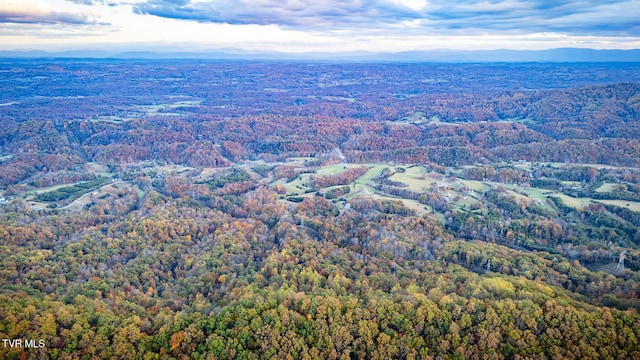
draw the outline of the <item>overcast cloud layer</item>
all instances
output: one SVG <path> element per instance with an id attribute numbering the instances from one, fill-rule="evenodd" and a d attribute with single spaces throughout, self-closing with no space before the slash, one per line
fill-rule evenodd
<path id="1" fill-rule="evenodd" d="M 240 24 L 277 25 L 298 28 L 348 28 L 352 26 L 374 28 L 402 24 L 434 31 L 468 29 L 531 32 L 561 32 L 565 33 L 638 35 L 640 31 L 640 1 L 635 0 L 627 1 L 577 0 L 566 1 L 548 0 L 473 0 L 451 1 L 443 0 L 415 1 L 363 0 L 321 1 L 300 0 L 296 1 L 261 0 L 249 1 L 227 0 L 198 1 L 186 0 L 149 0 L 134 6 L 134 12 L 168 18 L 218 23 Z"/>
<path id="2" fill-rule="evenodd" d="M 640 48 L 640 0 L 461 0 L 457 1 L 437 0 L 177 0 L 0 0 L 0 49 L 70 48 L 111 46 L 115 44 L 130 44 L 130 49 L 139 46 L 181 46 L 185 49 L 210 49 L 231 47 L 260 51 L 271 50 L 292 52 L 315 51 L 396 51 L 442 49 L 544 49 L 562 47 L 616 48 L 621 49 Z"/>
<path id="3" fill-rule="evenodd" d="M 89 24 L 94 22 L 89 13 L 62 11 L 58 11 L 48 6 L 40 6 L 36 3 L 28 3 L 4 2 L 0 4 L 0 23 L 45 24 Z"/>
<path id="4" fill-rule="evenodd" d="M 197 2 L 182 0 L 152 0 L 135 6 L 133 10 L 139 13 L 171 18 L 209 22 L 239 24 L 278 25 L 296 27 L 326 27 L 358 25 L 378 26 L 382 24 L 396 23 L 419 18 L 419 14 L 414 10 L 398 3 L 382 0 L 373 0 L 365 1 L 357 0 L 335 1 L 290 1 L 286 2 L 274 0 L 240 1 L 219 1 Z"/>

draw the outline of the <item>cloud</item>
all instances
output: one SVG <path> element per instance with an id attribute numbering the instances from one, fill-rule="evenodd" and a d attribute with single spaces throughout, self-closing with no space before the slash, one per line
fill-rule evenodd
<path id="1" fill-rule="evenodd" d="M 525 33 L 538 32 L 556 32 L 576 34 L 640 35 L 640 2 L 636 0 L 617 1 L 609 0 L 572 0 L 559 2 L 555 0 L 393 0 L 253 0 L 147 0 L 133 5 L 133 11 L 138 14 L 144 14 L 167 18 L 213 23 L 272 25 L 301 29 L 336 29 L 363 28 L 380 29 L 408 24 L 413 28 L 434 32 L 465 30 L 484 31 L 504 31 Z"/>
<path id="2" fill-rule="evenodd" d="M 123 5 L 131 5 L 141 1 L 139 0 L 65 0 L 65 1 L 76 4 L 81 5 L 87 5 L 91 6 L 96 5 L 104 5 L 112 7 Z"/>
<path id="3" fill-rule="evenodd" d="M 92 18 L 91 14 L 79 12 L 65 11 L 56 11 L 36 3 L 0 3 L 0 23 L 36 24 L 70 24 L 74 25 L 95 24 L 95 22 Z"/>
<path id="4" fill-rule="evenodd" d="M 470 28 L 493 30 L 505 30 L 519 32 L 555 32 L 573 34 L 590 34 L 627 35 L 636 36 L 640 35 L 640 19 L 637 15 L 640 11 L 640 2 L 633 0 L 628 1 L 594 0 L 574 0 L 562 2 L 543 0 L 530 1 L 520 0 L 490 1 L 478 1 L 474 0 L 458 2 L 454 4 L 440 0 L 434 6 L 430 14 L 437 19 L 437 23 L 445 29 Z"/>
<path id="5" fill-rule="evenodd" d="M 399 2 L 379 0 L 350 0 L 328 1 L 291 0 L 287 1 L 271 0 L 258 0 L 254 1 L 242 0 L 201 1 L 181 0 L 151 0 L 134 6 L 134 11 L 139 14 L 147 14 L 162 17 L 177 19 L 193 20 L 203 22 L 223 23 L 243 25 L 277 25 L 293 27 L 341 27 L 345 25 L 394 23 L 405 20 L 411 20 L 419 18 L 420 14 L 411 8 Z"/>
<path id="6" fill-rule="evenodd" d="M 66 0 L 76 4 L 93 5 L 95 2 L 92 0 Z"/>

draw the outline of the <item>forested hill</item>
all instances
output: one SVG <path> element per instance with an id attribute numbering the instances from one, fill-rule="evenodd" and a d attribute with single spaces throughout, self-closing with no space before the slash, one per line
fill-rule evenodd
<path id="1" fill-rule="evenodd" d="M 229 162 L 249 158 L 279 160 L 294 156 L 311 156 L 340 147 L 349 162 L 395 161 L 407 163 L 436 162 L 448 166 L 466 165 L 487 161 L 524 160 L 538 162 L 592 163 L 640 167 L 639 84 L 634 82 L 614 85 L 600 85 L 567 90 L 519 91 L 459 94 L 425 94 L 369 108 L 369 103 L 327 96 L 323 99 L 309 99 L 310 103 L 282 108 L 283 115 L 278 113 L 278 108 L 263 108 L 258 116 L 245 113 L 258 111 L 205 104 L 215 100 L 176 100 L 165 95 L 170 102 L 159 105 L 135 105 L 127 98 L 128 105 L 117 106 L 121 99 L 75 96 L 36 97 L 14 102 L 9 101 L 0 109 L 3 131 L 0 135 L 0 151 L 11 156 L 0 164 L 0 184 L 8 185 L 32 175 L 47 162 L 57 170 L 68 169 L 87 160 L 113 165 L 155 159 L 193 166 L 227 166 Z M 365 106 L 372 117 L 352 113 Z M 236 101 L 248 107 L 252 103 L 242 98 Z M 301 113 L 293 116 L 291 108 Z M 308 115 L 311 108 L 316 115 Z"/>
<path id="2" fill-rule="evenodd" d="M 0 269 L 0 338 L 0 358 L 107 359 L 288 359 L 391 359 L 640 358 L 640 66 L 636 64 L 347 64 L 162 60 L 5 60 L 0 61 Z"/>

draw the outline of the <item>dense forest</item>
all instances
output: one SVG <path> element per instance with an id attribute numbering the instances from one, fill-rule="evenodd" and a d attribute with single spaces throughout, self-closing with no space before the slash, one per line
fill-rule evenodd
<path id="1" fill-rule="evenodd" d="M 0 204 L 0 318 L 0 359 L 246 359 L 640 359 L 640 65 L 632 64 L 411 64 L 97 60 L 3 60 L 0 66 Z"/>

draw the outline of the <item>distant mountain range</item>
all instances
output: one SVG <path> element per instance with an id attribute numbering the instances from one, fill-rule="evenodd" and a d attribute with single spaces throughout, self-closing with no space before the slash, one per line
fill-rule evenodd
<path id="1" fill-rule="evenodd" d="M 56 52 L 48 52 L 39 50 L 23 51 L 0 51 L 0 58 L 12 58 L 35 59 L 41 58 L 58 59 L 68 58 L 117 59 L 200 59 L 223 60 L 273 60 L 294 61 L 298 60 L 311 61 L 353 61 L 364 62 L 368 61 L 435 62 L 583 62 L 640 62 L 640 49 L 626 50 L 602 50 L 571 48 L 560 48 L 547 50 L 472 50 L 468 51 L 454 50 L 412 51 L 392 53 L 359 52 L 343 53 L 327 53 L 319 52 L 297 53 L 271 52 L 253 52 L 240 49 L 224 49 L 212 51 L 194 52 L 152 51 L 128 51 L 124 52 L 97 50 L 79 50 Z"/>

